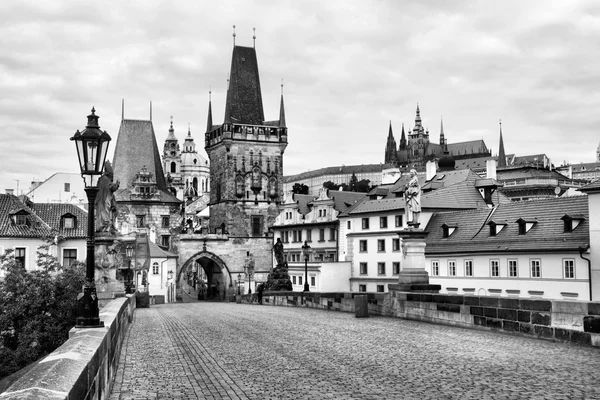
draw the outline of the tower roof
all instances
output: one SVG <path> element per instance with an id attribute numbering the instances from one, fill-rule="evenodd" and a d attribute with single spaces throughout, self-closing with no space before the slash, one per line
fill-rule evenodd
<path id="1" fill-rule="evenodd" d="M 173 121 L 172 117 L 171 116 L 170 126 L 168 136 L 166 140 L 178 141 L 174 134 Z"/>
<path id="2" fill-rule="evenodd" d="M 286 127 L 285 112 L 284 107 L 284 103 L 283 92 L 281 95 L 280 110 L 279 125 L 282 127 Z"/>
<path id="3" fill-rule="evenodd" d="M 166 190 L 167 187 L 162 167 L 155 135 L 152 122 L 144 120 L 133 120 L 123 119 L 121 123 L 119 130 L 113 161 L 114 175 L 114 180 L 120 180 L 120 188 L 125 188 L 130 187 L 134 180 L 137 173 L 145 166 L 155 176 L 158 189 Z"/>
<path id="4" fill-rule="evenodd" d="M 225 122 L 241 123 L 259 125 L 263 123 L 264 119 L 264 115 L 256 53 L 254 48 L 238 46 L 234 46 L 233 50 L 230 77 L 230 82 L 227 94 L 225 114 Z"/>
<path id="5" fill-rule="evenodd" d="M 206 132 L 210 132 L 212 129 L 212 123 L 213 125 L 212 116 L 212 104 L 211 106 L 212 101 L 211 97 L 211 93 L 209 90 L 209 104 L 207 122 L 207 128 Z"/>
<path id="6" fill-rule="evenodd" d="M 502 134 L 502 130 L 501 121 L 500 122 L 500 133 L 499 146 L 498 161 L 497 166 L 501 168 L 506 167 L 506 157 L 503 140 Z"/>

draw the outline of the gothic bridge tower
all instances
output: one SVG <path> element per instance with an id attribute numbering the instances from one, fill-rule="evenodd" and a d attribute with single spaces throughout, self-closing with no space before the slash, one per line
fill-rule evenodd
<path id="1" fill-rule="evenodd" d="M 210 229 L 223 228 L 232 237 L 244 238 L 265 237 L 279 212 L 279 205 L 282 200 L 283 155 L 287 144 L 287 131 L 282 90 L 280 104 L 279 120 L 265 121 L 257 59 L 255 48 L 239 46 L 234 44 L 229 85 L 227 92 L 224 122 L 219 125 L 212 125 L 212 106 L 209 101 L 209 110 L 205 146 L 210 162 Z"/>

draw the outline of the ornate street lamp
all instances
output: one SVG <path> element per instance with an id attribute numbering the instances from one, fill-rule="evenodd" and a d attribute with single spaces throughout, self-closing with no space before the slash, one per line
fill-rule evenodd
<path id="1" fill-rule="evenodd" d="M 94 279 L 95 263 L 95 253 L 94 204 L 98 189 L 97 184 L 102 175 L 109 143 L 111 138 L 106 131 L 101 131 L 98 124 L 98 117 L 94 114 L 96 109 L 92 108 L 86 127 L 81 133 L 79 129 L 71 139 L 76 143 L 81 173 L 84 180 L 85 189 L 88 199 L 88 225 L 86 275 L 86 281 L 83 288 L 83 295 L 78 297 L 76 327 L 84 328 L 103 327 L 104 323 L 99 318 L 98 301 Z"/>
<path id="2" fill-rule="evenodd" d="M 238 278 L 237 281 L 238 295 L 241 295 L 240 289 L 241 277 L 241 273 L 238 273 L 237 278 Z"/>
<path id="3" fill-rule="evenodd" d="M 131 260 L 133 256 L 134 250 L 133 246 L 129 243 L 126 247 L 126 255 L 128 259 L 127 280 L 126 278 L 125 287 L 125 293 L 127 294 L 131 294 L 132 292 L 131 288 L 132 284 L 132 283 Z"/>
<path id="4" fill-rule="evenodd" d="M 251 253 L 248 250 L 247 255 L 245 262 L 246 265 L 244 267 L 246 275 L 247 273 L 248 279 L 249 289 L 248 294 L 251 294 L 251 282 L 252 276 L 254 272 L 254 261 Z"/>
<path id="5" fill-rule="evenodd" d="M 307 241 L 305 241 L 303 246 L 302 247 L 302 252 L 304 257 L 305 263 L 305 275 L 304 292 L 309 292 L 309 287 L 307 271 L 307 263 L 310 256 L 310 251 L 311 247 L 307 244 Z"/>

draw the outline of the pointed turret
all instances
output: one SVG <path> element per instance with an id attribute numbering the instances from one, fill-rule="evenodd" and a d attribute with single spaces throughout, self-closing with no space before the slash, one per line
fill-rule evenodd
<path id="1" fill-rule="evenodd" d="M 499 145 L 498 160 L 497 167 L 500 168 L 505 168 L 506 166 L 506 158 L 503 140 L 502 132 L 501 119 L 500 121 L 500 134 Z"/>
<path id="2" fill-rule="evenodd" d="M 171 118 L 170 125 L 168 136 L 166 140 L 169 141 L 177 141 L 177 139 L 174 134 L 173 121 L 172 116 Z"/>
<path id="3" fill-rule="evenodd" d="M 395 139 L 393 135 L 391 120 L 389 126 L 389 131 L 386 145 L 384 163 L 389 164 L 396 164 L 397 162 L 396 147 L 396 143 Z"/>
<path id="4" fill-rule="evenodd" d="M 210 132 L 212 129 L 213 122 L 212 121 L 212 108 L 211 91 L 209 91 L 209 104 L 207 122 L 207 128 L 206 132 Z"/>
<path id="5" fill-rule="evenodd" d="M 286 127 L 285 112 L 284 107 L 283 88 L 283 82 L 281 85 L 281 92 L 280 111 L 279 122 L 279 126 L 284 127 Z"/>
<path id="6" fill-rule="evenodd" d="M 440 145 L 442 145 L 442 147 L 445 143 L 445 139 L 443 125 L 443 119 L 441 119 L 440 136 Z"/>

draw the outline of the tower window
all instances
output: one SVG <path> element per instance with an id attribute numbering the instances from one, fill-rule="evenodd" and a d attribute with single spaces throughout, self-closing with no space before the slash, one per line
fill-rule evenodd
<path id="1" fill-rule="evenodd" d="M 176 164 L 177 163 L 173 161 L 172 163 L 171 161 L 170 168 L 170 172 L 172 173 L 176 173 L 177 171 Z"/>
<path id="2" fill-rule="evenodd" d="M 262 216 L 253 216 L 251 217 L 252 229 L 252 235 L 255 236 L 262 236 Z"/>

